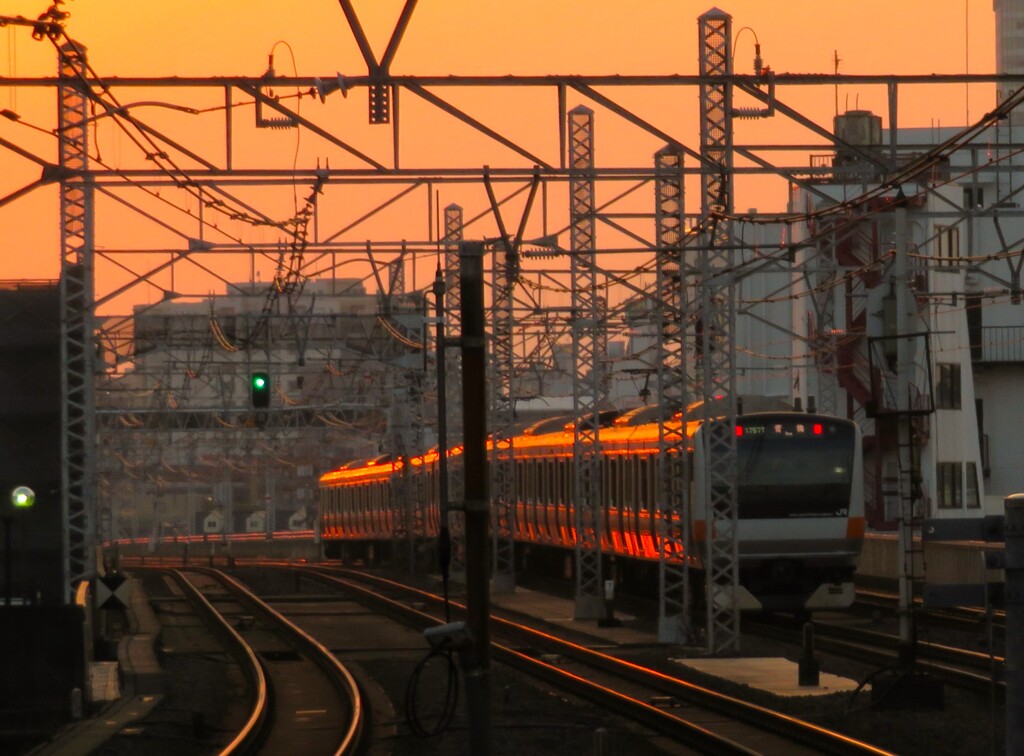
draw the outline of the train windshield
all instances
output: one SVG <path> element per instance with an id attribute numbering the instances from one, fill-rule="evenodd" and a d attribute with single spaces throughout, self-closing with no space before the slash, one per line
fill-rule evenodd
<path id="1" fill-rule="evenodd" d="M 774 518 L 847 516 L 849 507 L 854 457 L 855 433 L 851 425 L 822 418 L 745 418 L 737 427 L 737 483 L 738 513 L 741 518 Z"/>

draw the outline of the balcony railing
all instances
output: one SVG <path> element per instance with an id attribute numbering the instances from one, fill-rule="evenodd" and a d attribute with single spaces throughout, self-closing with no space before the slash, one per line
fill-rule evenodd
<path id="1" fill-rule="evenodd" d="M 972 339 L 972 357 L 975 362 L 990 363 L 1019 363 L 1024 362 L 1024 326 L 985 326 L 980 329 L 980 339 Z"/>

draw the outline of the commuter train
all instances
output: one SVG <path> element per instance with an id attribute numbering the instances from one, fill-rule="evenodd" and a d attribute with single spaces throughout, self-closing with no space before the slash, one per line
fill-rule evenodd
<path id="1" fill-rule="evenodd" d="M 742 414 L 736 418 L 736 453 L 737 533 L 741 610 L 802 611 L 846 607 L 853 601 L 853 578 L 864 537 L 864 513 L 861 433 L 855 422 L 835 417 L 796 411 L 786 408 Z M 602 499 L 602 550 L 620 570 L 631 565 L 652 581 L 660 552 L 662 508 L 658 500 L 659 421 L 657 407 L 645 407 L 614 417 L 601 415 L 598 430 Z M 513 514 L 517 550 L 559 549 L 569 554 L 575 543 L 573 452 L 574 426 L 565 419 L 553 419 L 519 430 L 512 437 L 517 497 Z M 390 494 L 392 477 L 403 473 L 403 463 L 386 456 L 350 462 L 320 476 L 321 533 L 327 557 L 341 555 L 343 544 L 387 543 L 405 516 Z M 704 472 L 706 428 L 696 421 L 687 423 L 691 546 L 676 557 L 688 559 L 696 582 L 701 579 L 707 529 L 707 485 Z M 438 493 L 438 455 L 436 451 L 408 459 L 410 478 L 426 498 L 426 536 L 436 535 L 439 520 Z M 461 464 L 461 449 L 449 453 L 450 465 Z M 682 421 L 677 417 L 669 421 L 678 433 Z"/>

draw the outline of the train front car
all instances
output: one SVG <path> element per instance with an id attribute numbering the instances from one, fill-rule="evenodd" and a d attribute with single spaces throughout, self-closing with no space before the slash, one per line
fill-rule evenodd
<path id="1" fill-rule="evenodd" d="M 736 421 L 737 462 L 736 479 L 740 581 L 739 609 L 744 610 L 785 611 L 799 612 L 849 607 L 854 597 L 853 576 L 861 550 L 864 533 L 864 502 L 860 429 L 854 422 L 830 416 L 793 412 L 773 412 L 739 416 Z M 703 428 L 694 435 L 694 517 L 700 520 L 706 519 Z M 697 532 L 705 530 L 698 522 Z"/>

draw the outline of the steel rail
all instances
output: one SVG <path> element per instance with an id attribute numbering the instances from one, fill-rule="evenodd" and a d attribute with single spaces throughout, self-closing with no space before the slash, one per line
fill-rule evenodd
<path id="1" fill-rule="evenodd" d="M 255 695 L 251 711 L 245 724 L 226 747 L 219 752 L 219 756 L 232 756 L 250 751 L 261 738 L 269 724 L 270 710 L 270 699 L 265 671 L 251 647 L 202 593 L 187 579 L 182 570 L 164 568 L 160 570 L 171 575 L 190 603 L 203 617 L 238 663 Z"/>
<path id="2" fill-rule="evenodd" d="M 365 725 L 366 712 L 358 684 L 352 675 L 330 650 L 283 615 L 271 607 L 238 580 L 217 569 L 197 567 L 189 567 L 188 571 L 206 575 L 222 583 L 238 599 L 269 620 L 275 627 L 284 629 L 293 641 L 303 648 L 310 660 L 322 669 L 332 681 L 341 683 L 338 690 L 347 700 L 351 708 L 351 715 L 344 734 L 335 752 L 335 756 L 346 756 L 360 752 Z"/>
<path id="3" fill-rule="evenodd" d="M 639 683 L 704 707 L 827 753 L 842 754 L 882 754 L 886 751 L 793 717 L 683 681 L 637 664 L 631 663 L 493 615 L 491 621 L 518 640 L 555 646 L 560 654 L 632 682 Z M 388 612 L 393 612 L 400 617 L 413 616 L 426 627 L 436 623 L 437 618 L 406 606 L 360 586 L 337 575 L 370 583 L 414 597 L 419 601 L 440 605 L 444 601 L 440 596 L 383 578 L 345 570 L 335 572 L 316 567 L 297 567 L 292 565 L 286 568 L 319 578 L 361 597 Z M 565 684 L 571 687 L 582 686 L 574 692 L 605 704 L 614 704 L 620 711 L 623 704 L 607 694 L 606 688 L 521 654 L 506 646 L 492 643 L 495 657 L 516 665 L 528 664 L 531 670 L 554 684 L 563 684 L 547 675 L 565 674 Z M 661 732 L 663 718 L 672 716 L 638 700 L 630 710 L 639 720 Z M 696 738 L 708 737 L 702 727 Z M 451 602 L 453 608 L 464 610 L 461 604 Z"/>

